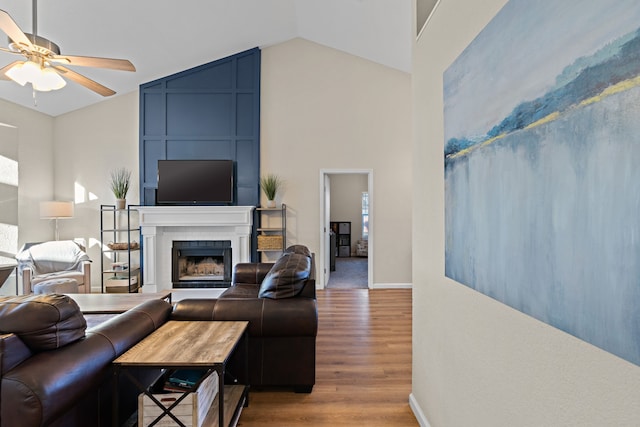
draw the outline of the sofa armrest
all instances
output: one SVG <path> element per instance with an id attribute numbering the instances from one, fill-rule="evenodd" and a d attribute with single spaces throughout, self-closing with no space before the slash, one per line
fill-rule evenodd
<path id="1" fill-rule="evenodd" d="M 29 358 L 34 354 L 31 351 L 21 339 L 16 335 L 12 333 L 0 335 L 0 375 L 4 375 L 5 373 Z"/>
<path id="2" fill-rule="evenodd" d="M 239 263 L 234 266 L 232 280 L 232 284 L 261 284 L 267 274 L 273 266 L 273 263 Z"/>
<path id="3" fill-rule="evenodd" d="M 111 346 L 116 357 L 120 356 L 130 348 L 164 324 L 169 318 L 172 309 L 172 305 L 166 301 L 161 299 L 153 299 L 142 303 L 127 311 L 106 321 L 87 332 L 87 335 L 100 335 L 107 339 Z"/>
<path id="4" fill-rule="evenodd" d="M 84 339 L 52 351 L 45 351 L 35 354 L 3 375 L 2 380 L 0 414 L 3 426 L 40 426 L 49 425 L 104 381 L 115 355 L 110 344 L 104 337 L 90 334 Z"/>

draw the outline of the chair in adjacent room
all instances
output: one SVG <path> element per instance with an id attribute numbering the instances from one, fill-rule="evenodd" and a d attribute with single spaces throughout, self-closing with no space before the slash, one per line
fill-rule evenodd
<path id="1" fill-rule="evenodd" d="M 367 257 L 368 255 L 368 240 L 364 239 L 361 239 L 357 241 L 356 250 L 356 256 L 363 257 Z"/>

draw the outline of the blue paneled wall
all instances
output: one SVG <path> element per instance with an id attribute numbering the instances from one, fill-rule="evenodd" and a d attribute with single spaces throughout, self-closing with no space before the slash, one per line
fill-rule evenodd
<path id="1" fill-rule="evenodd" d="M 260 116 L 260 50 L 256 48 L 148 83 L 140 86 L 140 196 L 142 205 L 154 205 L 157 185 L 157 161 L 163 159 L 214 159 L 235 160 L 236 169 L 234 199 L 237 205 L 255 205 L 259 204 Z"/>

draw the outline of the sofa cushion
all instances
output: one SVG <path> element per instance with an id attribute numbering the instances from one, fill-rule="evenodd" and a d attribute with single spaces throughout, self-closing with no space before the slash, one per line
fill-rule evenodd
<path id="1" fill-rule="evenodd" d="M 280 299 L 293 297 L 299 294 L 303 289 L 305 280 L 309 277 L 311 266 L 311 258 L 305 255 L 294 253 L 285 253 L 276 261 L 271 269 L 262 282 L 258 296 L 261 298 Z"/>
<path id="2" fill-rule="evenodd" d="M 28 346 L 31 351 L 36 352 L 55 349 L 64 346 L 85 336 L 86 322 L 76 302 L 65 295 L 49 294 L 41 295 L 25 295 L 0 298 L 0 333 L 15 333 Z"/>
<path id="3" fill-rule="evenodd" d="M 306 246 L 302 245 L 292 245 L 285 249 L 284 253 L 286 254 L 290 254 L 292 253 L 304 255 L 308 257 L 311 257 L 311 253 L 309 249 Z"/>

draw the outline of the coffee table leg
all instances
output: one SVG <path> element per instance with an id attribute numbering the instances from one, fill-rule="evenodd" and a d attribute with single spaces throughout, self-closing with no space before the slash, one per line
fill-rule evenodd
<path id="1" fill-rule="evenodd" d="M 226 367 L 223 365 L 219 374 L 219 379 L 218 383 L 219 387 L 218 397 L 219 401 L 219 420 L 218 427 L 224 427 L 224 391 L 225 373 Z"/>
<path id="2" fill-rule="evenodd" d="M 246 387 L 249 387 L 250 382 L 249 379 L 249 336 L 248 329 L 243 333 L 244 349 L 244 365 L 245 377 Z M 245 393 L 245 400 L 244 407 L 249 407 L 249 399 L 248 390 Z"/>
<path id="3" fill-rule="evenodd" d="M 112 395 L 112 427 L 118 427 L 119 423 L 118 424 L 119 400 L 119 394 L 118 396 L 119 388 L 119 366 L 115 364 L 114 369 L 114 373 Z"/>

